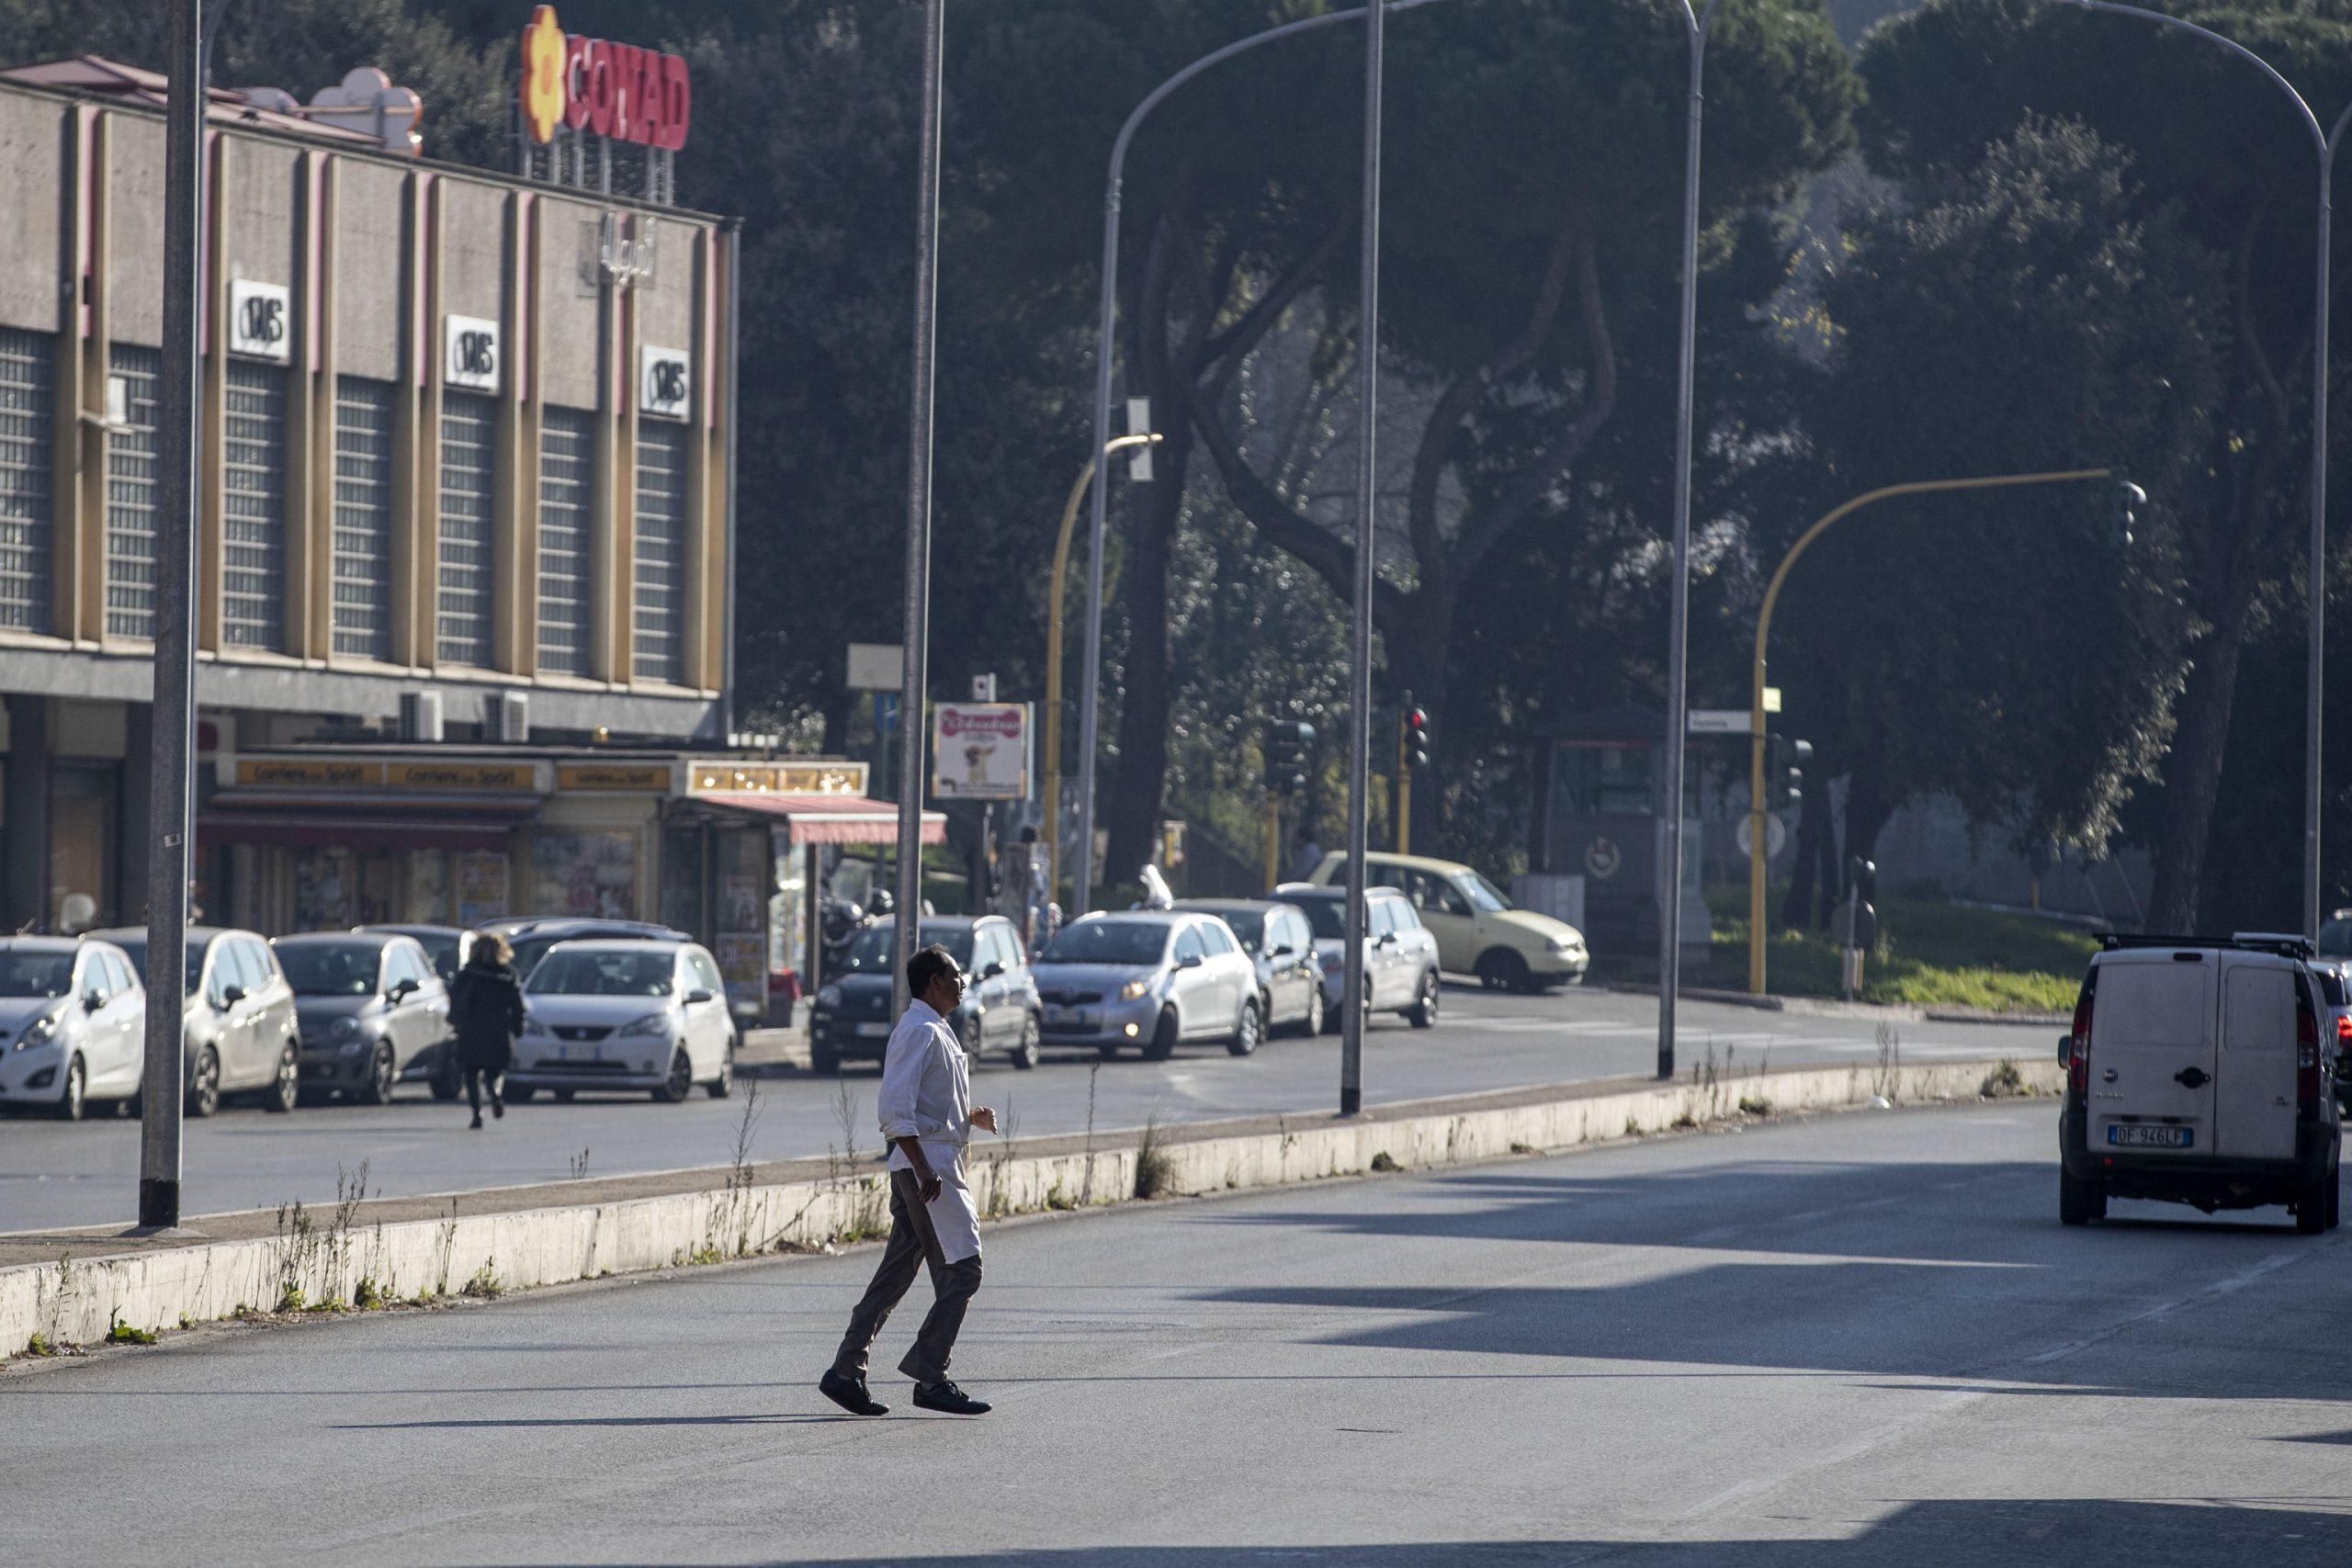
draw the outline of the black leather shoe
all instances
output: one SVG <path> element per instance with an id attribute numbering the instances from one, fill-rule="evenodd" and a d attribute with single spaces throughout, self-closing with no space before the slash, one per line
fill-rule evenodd
<path id="1" fill-rule="evenodd" d="M 913 1393 L 913 1402 L 918 1407 L 940 1413 L 966 1416 L 986 1415 L 992 1407 L 989 1404 L 971 1398 L 952 1382 L 944 1381 L 936 1384 L 918 1385 Z"/>
<path id="2" fill-rule="evenodd" d="M 860 1416 L 880 1416 L 888 1413 L 889 1407 L 871 1398 L 863 1381 L 847 1378 L 830 1369 L 820 1379 L 819 1388 L 824 1395 L 851 1414 Z"/>

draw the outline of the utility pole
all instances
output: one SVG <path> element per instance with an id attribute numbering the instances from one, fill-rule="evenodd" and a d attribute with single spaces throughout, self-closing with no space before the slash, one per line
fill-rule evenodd
<path id="1" fill-rule="evenodd" d="M 893 965 L 894 1016 L 908 1006 L 906 964 L 917 949 L 922 912 L 922 806 L 925 782 L 927 643 L 935 362 L 941 116 L 943 85 L 944 0 L 926 0 L 923 24 L 918 213 L 918 266 L 915 305 L 900 711 L 896 933 L 899 962 Z"/>
<path id="2" fill-rule="evenodd" d="M 146 1232 L 176 1228 L 181 1217 L 186 933 L 191 870 L 192 801 L 189 774 L 195 728 L 195 600 L 199 582 L 197 554 L 198 357 L 200 217 L 204 197 L 201 166 L 205 106 L 201 0 L 172 0 L 168 29 L 162 370 L 159 398 L 156 578 L 148 893 L 145 1040 L 138 1225 Z"/>
<path id="3" fill-rule="evenodd" d="M 1374 511 L 1376 498 L 1379 215 L 1383 59 L 1385 6 L 1374 4 L 1366 11 L 1367 45 L 1364 106 L 1358 359 L 1359 460 L 1350 683 L 1349 817 L 1346 855 L 1345 972 L 1340 1112 L 1355 1116 L 1362 1109 L 1362 1048 L 1364 1020 L 1369 750 L 1371 740 L 1371 644 L 1376 535 Z"/>

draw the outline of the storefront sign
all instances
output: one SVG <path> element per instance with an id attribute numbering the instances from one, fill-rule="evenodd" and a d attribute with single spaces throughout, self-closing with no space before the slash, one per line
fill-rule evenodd
<path id="1" fill-rule="evenodd" d="M 229 344 L 232 353 L 286 365 L 292 357 L 290 294 L 288 286 L 234 278 L 230 285 Z"/>
<path id="2" fill-rule="evenodd" d="M 1026 704 L 940 704 L 934 711 L 933 795 L 940 799 L 1024 799 L 1028 795 L 1029 709 Z"/>
<path id="3" fill-rule="evenodd" d="M 671 784 L 671 770 L 665 765 L 563 763 L 558 766 L 558 790 L 646 793 L 666 793 Z"/>
<path id="4" fill-rule="evenodd" d="M 444 382 L 449 386 L 495 394 L 501 387 L 502 350 L 500 323 L 491 320 L 451 314 L 445 317 L 445 346 Z"/>
<path id="5" fill-rule="evenodd" d="M 690 123 L 691 92 L 687 65 L 682 57 L 628 45 L 563 34 L 552 6 L 538 6 L 522 37 L 520 99 L 527 133 L 540 145 L 552 141 L 559 123 L 570 130 L 673 152 L 684 146 Z"/>
<path id="6" fill-rule="evenodd" d="M 691 359 L 685 351 L 641 345 L 639 388 L 639 409 L 643 413 L 681 420 L 689 418 L 691 406 Z"/>
<path id="7" fill-rule="evenodd" d="M 690 788 L 695 793 L 769 793 L 808 795 L 863 795 L 866 790 L 867 770 L 864 762 L 795 763 L 791 762 L 745 762 L 741 763 L 695 763 L 690 771 Z"/>
<path id="8" fill-rule="evenodd" d="M 237 761 L 236 781 L 241 785 L 280 787 L 320 787 L 343 788 L 379 786 L 385 782 L 385 765 L 378 761 L 297 759 L 243 758 Z"/>
<path id="9" fill-rule="evenodd" d="M 529 791 L 536 787 L 536 769 L 528 763 L 422 762 L 401 761 L 389 764 L 389 783 L 395 787 L 440 790 Z"/>

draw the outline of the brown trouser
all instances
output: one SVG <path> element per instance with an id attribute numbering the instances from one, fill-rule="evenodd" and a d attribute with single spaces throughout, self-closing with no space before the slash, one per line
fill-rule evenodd
<path id="1" fill-rule="evenodd" d="M 945 1382 L 953 1347 L 967 1305 L 981 1282 L 981 1261 L 978 1256 L 946 1264 L 914 1175 L 907 1170 L 891 1172 L 890 1231 L 885 1251 L 868 1289 L 854 1311 L 832 1369 L 842 1377 L 864 1380 L 869 1348 L 888 1317 L 915 1280 L 918 1260 L 927 1265 L 936 1299 L 899 1370 L 922 1386 Z"/>

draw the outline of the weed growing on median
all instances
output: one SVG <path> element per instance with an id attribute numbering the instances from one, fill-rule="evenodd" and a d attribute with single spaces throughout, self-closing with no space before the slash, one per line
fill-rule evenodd
<path id="1" fill-rule="evenodd" d="M 157 1343 L 160 1337 L 156 1331 L 139 1328 L 123 1322 L 118 1309 L 111 1316 L 105 1342 L 111 1344 L 152 1345 Z"/>
<path id="2" fill-rule="evenodd" d="M 36 1331 L 28 1339 L 26 1353 L 33 1357 L 49 1358 L 56 1356 L 59 1352 L 54 1343 L 49 1336 Z"/>
<path id="3" fill-rule="evenodd" d="M 568 1164 L 570 1170 L 570 1179 L 575 1181 L 584 1179 L 588 1171 L 590 1156 L 590 1148 L 583 1147 L 577 1156 L 568 1156 Z"/>
<path id="4" fill-rule="evenodd" d="M 1891 1024 L 1882 1021 L 1877 1027 L 1878 1061 L 1872 1082 L 1874 1094 L 1893 1103 L 1900 1100 L 1902 1065 L 1900 1034 Z"/>
<path id="5" fill-rule="evenodd" d="M 1136 1148 L 1134 1196 L 1141 1200 L 1151 1200 L 1168 1190 L 1174 1175 L 1172 1162 L 1164 1146 L 1158 1124 L 1158 1117 L 1155 1113 L 1148 1118 Z"/>
<path id="6" fill-rule="evenodd" d="M 1770 1116 L 1773 1108 L 1770 1100 L 1759 1096 L 1742 1096 L 1737 1102 L 1737 1107 L 1741 1113 L 1761 1118 Z"/>
<path id="7" fill-rule="evenodd" d="M 296 1314 L 301 1312 L 305 1305 L 305 1295 L 301 1286 L 295 1284 L 288 1284 L 283 1287 L 278 1302 L 274 1309 L 278 1314 Z"/>
<path id="8" fill-rule="evenodd" d="M 462 1288 L 460 1294 L 484 1300 L 494 1300 L 505 1293 L 506 1288 L 494 1271 L 494 1258 L 486 1259 Z"/>
<path id="9" fill-rule="evenodd" d="M 1091 1203 L 1091 1187 L 1094 1163 L 1093 1142 L 1095 1121 L 1097 1085 L 1102 1063 L 1099 1060 L 1091 1066 L 1088 1081 L 1087 1109 L 1082 1150 L 1084 1168 L 1078 1204 L 1082 1206 Z"/>
<path id="10" fill-rule="evenodd" d="M 1004 1107 L 998 1118 L 998 1145 L 989 1157 L 990 1178 L 988 1211 L 988 1218 L 999 1218 L 1012 1213 L 1010 1168 L 1016 1153 L 1013 1142 L 1020 1123 L 1012 1095 L 1008 1090 Z"/>
<path id="11" fill-rule="evenodd" d="M 1980 1085 L 1979 1093 L 1983 1098 L 1995 1099 L 2030 1096 L 2034 1091 L 2026 1083 L 2014 1060 L 2006 1057 L 2000 1059 Z"/>
<path id="12" fill-rule="evenodd" d="M 1375 1152 L 1370 1163 L 1371 1171 L 1383 1173 L 1392 1173 L 1399 1171 L 1404 1168 L 1385 1150 Z"/>
<path id="13" fill-rule="evenodd" d="M 383 1310 L 388 1303 L 386 1296 L 372 1277 L 362 1276 L 355 1284 L 352 1304 L 355 1309 L 365 1312 Z"/>

